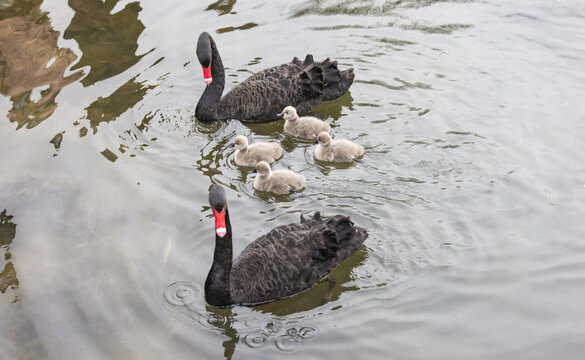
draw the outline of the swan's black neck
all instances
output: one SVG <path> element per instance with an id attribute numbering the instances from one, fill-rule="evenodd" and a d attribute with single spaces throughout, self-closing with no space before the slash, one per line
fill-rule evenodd
<path id="1" fill-rule="evenodd" d="M 208 36 L 209 41 L 209 45 L 211 49 L 211 65 L 212 83 L 207 86 L 198 102 L 196 109 L 196 116 L 199 121 L 206 122 L 210 122 L 223 119 L 219 112 L 219 107 L 220 101 L 225 85 L 225 74 L 223 64 L 215 43 L 211 36 Z"/>
<path id="2" fill-rule="evenodd" d="M 225 307 L 233 304 L 230 291 L 230 279 L 231 273 L 233 252 L 232 245 L 232 232 L 228 209 L 226 204 L 225 209 L 225 217 L 226 233 L 223 238 L 219 237 L 216 232 L 214 257 L 213 262 L 205 283 L 205 297 L 207 302 L 212 305 L 219 307 Z"/>

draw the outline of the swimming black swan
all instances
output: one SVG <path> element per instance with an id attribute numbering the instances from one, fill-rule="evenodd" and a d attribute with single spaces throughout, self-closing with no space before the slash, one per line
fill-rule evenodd
<path id="1" fill-rule="evenodd" d="M 338 71 L 337 62 L 327 59 L 321 62 L 314 62 L 312 55 L 307 55 L 303 62 L 295 57 L 290 63 L 266 69 L 253 75 L 231 90 L 225 96 L 221 97 L 225 86 L 225 76 L 223 64 L 216 45 L 212 38 L 207 32 L 203 32 L 199 37 L 196 50 L 198 59 L 203 69 L 204 79 L 207 86 L 197 104 L 195 117 L 204 123 L 218 120 L 236 119 L 246 122 L 258 123 L 278 120 L 277 115 L 286 105 L 295 106 L 299 114 L 306 114 L 314 106 L 322 102 L 338 98 L 348 90 L 354 79 L 353 69 Z"/>
<path id="2" fill-rule="evenodd" d="M 224 189 L 219 185 L 213 184 L 210 190 L 209 199 L 215 218 L 215 247 L 213 263 L 205 283 L 205 299 L 209 304 L 219 307 L 225 307 L 235 305 L 255 305 L 288 297 L 314 286 L 328 275 L 334 268 L 358 249 L 368 236 L 366 229 L 355 227 L 347 216 L 337 215 L 323 221 L 317 211 L 311 220 L 301 217 L 301 222 L 278 226 L 249 244 L 236 259 L 232 260 L 232 232 Z"/>

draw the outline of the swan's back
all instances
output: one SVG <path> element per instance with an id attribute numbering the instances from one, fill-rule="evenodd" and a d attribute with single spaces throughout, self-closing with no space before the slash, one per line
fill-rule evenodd
<path id="1" fill-rule="evenodd" d="M 340 215 L 333 216 L 327 220 L 322 220 L 317 212 L 313 219 L 276 227 L 247 246 L 235 260 L 232 267 L 230 289 L 232 298 L 235 304 L 258 304 L 290 296 L 312 287 L 324 278 L 338 265 L 358 249 L 368 236 L 366 229 L 355 227 L 348 217 Z"/>
<path id="2" fill-rule="evenodd" d="M 218 111 L 222 118 L 227 119 L 231 118 L 251 122 L 264 122 L 277 120 L 276 114 L 289 104 L 296 107 L 299 114 L 307 114 L 312 107 L 322 102 L 336 99 L 345 93 L 353 83 L 354 77 L 353 69 L 340 71 L 337 66 L 337 62 L 327 59 L 321 62 L 314 62 L 312 55 L 308 55 L 303 62 L 296 57 L 289 63 L 269 68 L 255 74 L 235 87 L 221 98 Z"/>

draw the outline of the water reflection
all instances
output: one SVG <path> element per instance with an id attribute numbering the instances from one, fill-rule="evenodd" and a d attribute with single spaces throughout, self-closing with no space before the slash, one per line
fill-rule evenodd
<path id="1" fill-rule="evenodd" d="M 224 356 L 227 360 L 232 358 L 239 343 L 252 348 L 258 348 L 271 344 L 281 351 L 291 351 L 318 334 L 318 330 L 308 319 L 318 316 L 324 312 L 311 314 L 310 312 L 331 302 L 336 302 L 344 292 L 359 290 L 357 286 L 350 284 L 354 277 L 352 273 L 353 269 L 361 266 L 366 262 L 368 255 L 366 247 L 362 246 L 356 253 L 346 260 L 332 272 L 331 278 L 304 292 L 288 298 L 252 308 L 236 306 L 232 308 L 222 309 L 205 304 L 203 290 L 199 284 L 191 281 L 179 281 L 169 285 L 165 290 L 163 297 L 165 301 L 173 310 L 173 317 L 189 326 L 200 326 L 217 331 L 226 337 L 222 344 L 224 351 Z M 342 305 L 334 305 L 331 310 L 338 310 Z"/>
<path id="2" fill-rule="evenodd" d="M 70 24 L 64 33 L 64 39 L 76 39 L 83 54 L 80 60 L 72 69 L 89 66 L 91 69 L 88 74 L 81 82 L 84 86 L 88 86 L 121 73 L 137 63 L 146 54 L 136 55 L 136 51 L 138 47 L 138 38 L 145 28 L 143 24 L 138 18 L 138 14 L 142 9 L 137 2 L 128 3 L 121 11 L 111 13 L 119 0 L 69 0 L 69 5 L 75 12 Z"/>
<path id="3" fill-rule="evenodd" d="M 419 8 L 431 6 L 436 3 L 455 2 L 471 2 L 475 0 L 405 0 L 401 1 L 389 0 L 363 0 L 358 2 L 351 0 L 323 1 L 308 0 L 296 5 L 293 13 L 293 17 L 298 17 L 308 15 L 337 15 L 341 14 L 350 15 L 357 15 L 380 16 L 393 15 L 395 10 L 401 8 L 409 9 L 410 8 Z"/>
<path id="4" fill-rule="evenodd" d="M 7 214 L 7 210 L 5 208 L 0 214 L 0 248 L 4 254 L 3 258 L 5 262 L 3 270 L 0 273 L 0 293 L 4 294 L 9 288 L 15 290 L 19 284 L 13 262 L 11 261 L 12 257 L 10 250 L 10 246 L 15 237 L 16 231 L 16 224 L 11 221 L 13 216 Z M 17 297 L 15 297 L 13 301 L 18 301 Z"/>
<path id="5" fill-rule="evenodd" d="M 232 12 L 232 7 L 236 4 L 236 0 L 219 0 L 207 6 L 207 10 L 214 10 L 218 12 L 220 16 L 228 14 Z"/>
<path id="6" fill-rule="evenodd" d="M 353 102 L 354 100 L 351 94 L 351 90 L 349 90 L 343 95 L 334 101 L 327 102 L 316 105 L 318 106 L 313 107 L 312 111 L 316 116 L 324 119 L 326 118 L 325 114 L 331 117 L 335 120 L 337 120 L 346 114 L 343 113 L 344 109 L 351 111 L 354 109 Z"/>
<path id="7" fill-rule="evenodd" d="M 71 63 L 76 59 L 76 55 L 68 48 L 58 48 L 58 42 L 59 32 L 53 30 L 48 14 L 40 10 L 42 1 L 27 1 L 21 0 L 13 2 L 9 8 L 0 9 L 0 93 L 10 97 L 14 107 L 6 114 L 11 122 L 17 122 L 17 129 L 24 127 L 31 129 L 52 115 L 58 106 L 55 100 L 62 88 L 81 78 L 84 73 L 80 70 L 68 76 L 63 75 Z"/>
<path id="8" fill-rule="evenodd" d="M 253 22 L 249 22 L 239 26 L 231 26 L 217 29 L 216 32 L 219 34 L 233 31 L 238 30 L 247 30 L 255 27 L 259 25 L 258 24 Z"/>
<path id="9" fill-rule="evenodd" d="M 188 281 L 179 281 L 168 286 L 164 294 L 164 298 L 168 304 L 172 306 L 174 312 L 173 317 L 190 326 L 195 326 L 216 331 L 223 335 L 225 339 L 222 343 L 225 359 L 231 359 L 235 353 L 238 344 L 242 344 L 252 348 L 258 348 L 271 344 L 281 351 L 290 351 L 316 335 L 317 331 L 316 327 L 308 323 L 302 316 L 294 318 L 289 316 L 264 315 L 252 309 L 243 307 L 226 308 L 222 309 L 207 305 L 202 303 L 203 295 L 200 287 L 195 283 Z"/>
<path id="10" fill-rule="evenodd" d="M 156 87 L 156 85 L 144 85 L 145 81 L 141 82 L 136 81 L 137 76 L 135 76 L 110 95 L 104 98 L 100 97 L 86 108 L 89 121 L 94 134 L 97 132 L 97 128 L 100 123 L 113 121 L 126 111 L 142 100 L 148 91 Z"/>

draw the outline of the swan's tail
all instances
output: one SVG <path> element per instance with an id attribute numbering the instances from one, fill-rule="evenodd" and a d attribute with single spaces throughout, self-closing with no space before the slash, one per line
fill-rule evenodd
<path id="1" fill-rule="evenodd" d="M 312 55 L 307 55 L 303 63 L 305 70 L 300 74 L 303 94 L 308 99 L 319 98 L 323 101 L 327 101 L 335 99 L 344 94 L 349 88 L 353 82 L 355 75 L 352 68 L 342 71 L 339 70 L 337 61 L 332 61 L 328 58 L 321 62 L 314 62 Z"/>
<path id="2" fill-rule="evenodd" d="M 326 250 L 321 253 L 327 258 L 336 258 L 337 263 L 342 261 L 356 251 L 367 238 L 368 234 L 365 229 L 354 226 L 349 217 L 340 215 L 336 215 L 326 221 L 325 223 L 328 229 L 323 234 L 326 241 Z"/>

